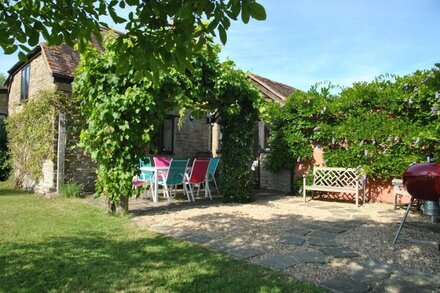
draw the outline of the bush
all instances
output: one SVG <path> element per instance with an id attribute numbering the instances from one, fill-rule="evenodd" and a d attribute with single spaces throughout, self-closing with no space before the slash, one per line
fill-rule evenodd
<path id="1" fill-rule="evenodd" d="M 76 183 L 65 183 L 67 184 L 63 184 L 60 189 L 60 194 L 62 197 L 69 198 L 84 198 L 85 196 L 82 186 Z"/>
<path id="2" fill-rule="evenodd" d="M 354 168 L 360 166 L 371 178 L 383 180 L 400 176 L 411 162 L 422 162 L 426 160 L 426 153 L 440 153 L 440 63 L 430 70 L 420 71 L 401 77 L 389 75 L 381 76 L 369 83 L 365 82 L 354 83 L 351 87 L 343 88 L 340 93 L 334 95 L 332 85 L 314 86 L 307 92 L 296 91 L 288 99 L 285 106 L 277 111 L 271 118 L 272 132 L 270 142 L 271 153 L 268 157 L 269 161 L 268 167 L 275 170 L 285 166 L 291 166 L 293 162 L 313 160 L 313 146 L 320 146 L 324 151 L 324 163 L 328 166 Z"/>
<path id="3" fill-rule="evenodd" d="M 8 150 L 7 135 L 4 123 L 1 119 L 0 121 L 0 181 L 4 181 L 9 177 L 10 171 L 10 167 L 8 161 L 9 157 Z"/>

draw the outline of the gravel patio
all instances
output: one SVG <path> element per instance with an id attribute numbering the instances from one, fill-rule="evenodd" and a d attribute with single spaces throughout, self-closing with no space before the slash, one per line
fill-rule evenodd
<path id="1" fill-rule="evenodd" d="M 431 223 L 430 218 L 414 212 L 410 214 L 397 244 L 393 247 L 391 243 L 404 212 L 403 208 L 394 212 L 391 204 L 368 203 L 357 209 L 352 202 L 320 200 L 313 200 L 303 204 L 302 197 L 286 196 L 279 193 L 266 191 L 255 191 L 256 201 L 250 204 L 224 204 L 219 197 L 212 200 L 201 198 L 192 203 L 176 200 L 169 202 L 163 200 L 156 204 L 152 203 L 150 199 L 135 199 L 130 201 L 130 211 L 136 224 L 172 237 L 201 244 L 210 248 L 250 262 L 273 268 L 302 280 L 312 281 L 331 291 L 338 292 L 440 292 L 440 253 L 439 249 L 440 225 Z"/>

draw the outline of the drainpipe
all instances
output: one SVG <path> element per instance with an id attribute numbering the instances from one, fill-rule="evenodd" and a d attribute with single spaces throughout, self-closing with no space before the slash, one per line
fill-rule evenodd
<path id="1" fill-rule="evenodd" d="M 56 190 L 58 194 L 59 194 L 61 186 L 62 186 L 64 179 L 65 160 L 66 140 L 66 115 L 62 113 L 60 113 L 58 119 L 58 129 L 57 152 L 57 163 L 56 186 Z"/>

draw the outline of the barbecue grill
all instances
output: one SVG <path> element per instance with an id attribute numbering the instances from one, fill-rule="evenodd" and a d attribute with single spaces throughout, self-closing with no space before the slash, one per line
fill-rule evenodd
<path id="1" fill-rule="evenodd" d="M 412 204 L 416 200 L 422 200 L 423 204 L 422 209 L 425 215 L 431 216 L 434 222 L 439 215 L 440 185 L 440 164 L 436 163 L 427 163 L 412 164 L 403 174 L 403 182 L 408 192 L 411 196 L 411 198 L 402 221 L 399 227 L 393 242 L 393 246 L 395 244 L 402 228 L 405 222 Z"/>

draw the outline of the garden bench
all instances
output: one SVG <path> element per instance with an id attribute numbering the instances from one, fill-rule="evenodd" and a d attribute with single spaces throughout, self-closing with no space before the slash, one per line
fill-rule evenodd
<path id="1" fill-rule="evenodd" d="M 400 198 L 403 197 L 407 197 L 411 198 L 411 196 L 407 191 L 403 183 L 403 180 L 401 179 L 393 179 L 392 182 L 393 190 L 394 206 L 394 210 L 398 209 L 397 208 L 397 199 L 400 194 Z"/>
<path id="2" fill-rule="evenodd" d="M 306 191 L 313 191 L 333 192 L 344 193 L 353 193 L 355 197 L 356 207 L 359 207 L 359 193 L 362 192 L 363 198 L 363 204 L 365 204 L 365 186 L 366 176 L 361 176 L 356 168 L 343 168 L 321 167 L 313 167 L 313 175 L 303 175 L 303 192 L 304 202 L 306 202 Z M 313 181 L 312 185 L 307 185 L 307 177 L 313 177 Z M 313 192 L 312 194 L 312 200 L 313 198 Z"/>

